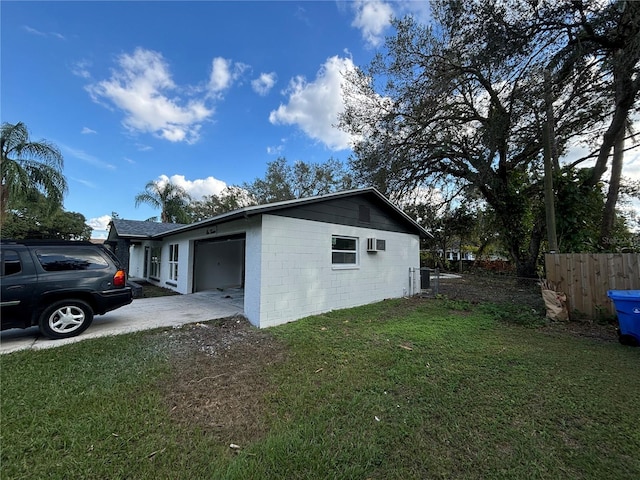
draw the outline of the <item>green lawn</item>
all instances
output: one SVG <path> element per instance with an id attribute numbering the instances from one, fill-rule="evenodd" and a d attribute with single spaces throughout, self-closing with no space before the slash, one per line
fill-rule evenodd
<path id="1" fill-rule="evenodd" d="M 144 333 L 86 341 L 49 350 L 2 355 L 1 478 L 162 479 L 220 478 L 237 479 L 356 479 L 501 478 L 640 479 L 640 348 L 623 347 L 615 343 L 571 337 L 505 321 L 507 317 L 526 324 L 517 309 L 487 305 L 474 306 L 442 299 L 427 301 L 396 300 L 314 317 L 268 330 L 287 352 L 280 360 L 257 366 L 267 380 L 253 401 L 262 425 L 255 438 L 243 440 L 240 451 L 228 448 L 232 438 L 221 439 L 208 425 L 175 421 L 165 391 L 186 363 L 174 361 L 167 332 Z"/>

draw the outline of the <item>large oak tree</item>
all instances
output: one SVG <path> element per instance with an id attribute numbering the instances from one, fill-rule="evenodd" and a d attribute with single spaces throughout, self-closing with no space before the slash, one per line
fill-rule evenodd
<path id="1" fill-rule="evenodd" d="M 608 136 L 620 114 L 615 94 L 615 80 L 606 67 L 614 52 L 603 48 L 580 49 L 576 37 L 600 39 L 599 34 L 590 35 L 589 27 L 594 26 L 594 32 L 613 32 L 631 14 L 618 11 L 612 3 L 591 11 L 580 2 L 534 2 L 483 0 L 472 2 L 451 0 L 433 3 L 433 25 L 424 26 L 409 18 L 394 21 L 397 34 L 386 41 L 386 51 L 378 55 L 367 70 L 358 70 L 347 77 L 344 88 L 347 105 L 340 122 L 342 127 L 360 139 L 355 148 L 353 166 L 365 180 L 392 196 L 420 187 L 459 184 L 480 193 L 499 221 L 501 238 L 515 263 L 519 275 L 534 276 L 545 227 L 542 173 L 545 129 L 552 134 L 555 172 L 560 173 L 559 159 L 575 141 L 589 132 L 604 132 Z M 585 183 L 595 189 L 601 187 L 595 179 L 601 166 L 599 161 Z M 623 44 L 637 40 L 637 36 L 629 34 L 617 38 Z M 552 129 L 547 108 L 550 103 L 552 107 Z M 545 76 L 552 78 L 545 91 Z"/>

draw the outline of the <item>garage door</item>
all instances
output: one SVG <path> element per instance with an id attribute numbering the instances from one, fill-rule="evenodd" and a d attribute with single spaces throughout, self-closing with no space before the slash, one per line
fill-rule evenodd
<path id="1" fill-rule="evenodd" d="M 244 288 L 245 268 L 245 256 L 246 238 L 243 234 L 229 237 L 224 237 L 208 240 L 200 240 L 195 242 L 194 266 L 194 292 L 217 289 L 238 288 Z"/>

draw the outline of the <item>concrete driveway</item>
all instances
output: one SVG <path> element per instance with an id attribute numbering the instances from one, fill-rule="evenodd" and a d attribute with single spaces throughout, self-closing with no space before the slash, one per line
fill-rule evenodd
<path id="1" fill-rule="evenodd" d="M 243 289 L 229 289 L 222 292 L 216 290 L 183 295 L 136 299 L 130 304 L 101 316 L 96 316 L 88 329 L 78 336 L 67 339 L 51 340 L 42 336 L 37 328 L 4 330 L 0 334 L 0 354 L 29 349 L 35 350 L 60 346 L 92 338 L 121 334 L 163 327 L 177 327 L 185 324 L 201 322 L 243 314 L 244 296 Z"/>

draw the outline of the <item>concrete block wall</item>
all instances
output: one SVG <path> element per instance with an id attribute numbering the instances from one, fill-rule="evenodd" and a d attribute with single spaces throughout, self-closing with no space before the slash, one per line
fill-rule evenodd
<path id="1" fill-rule="evenodd" d="M 262 233 L 260 227 L 260 219 L 258 218 L 252 222 L 252 226 L 246 230 L 245 268 L 244 316 L 255 326 L 260 326 L 260 310 L 262 275 L 262 251 L 261 247 L 262 237 Z"/>
<path id="2" fill-rule="evenodd" d="M 130 249 L 129 266 L 129 276 L 137 278 L 143 278 L 144 268 L 144 247 L 147 242 L 143 244 L 139 244 L 131 245 Z"/>
<path id="3" fill-rule="evenodd" d="M 268 327 L 336 309 L 347 308 L 410 294 L 409 267 L 419 267 L 419 239 L 417 235 L 413 235 L 266 215 L 262 219 L 261 266 L 261 291 L 259 303 L 259 327 Z M 333 266 L 331 262 L 331 241 L 333 234 L 358 238 L 358 265 L 354 267 Z M 366 248 L 369 236 L 386 240 L 386 251 L 367 253 Z M 249 240 L 246 247 L 249 253 Z"/>

